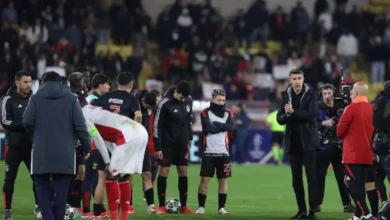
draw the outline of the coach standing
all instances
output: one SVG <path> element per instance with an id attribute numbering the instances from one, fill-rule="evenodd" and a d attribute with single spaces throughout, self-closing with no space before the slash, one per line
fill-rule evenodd
<path id="1" fill-rule="evenodd" d="M 347 182 L 352 197 L 357 205 L 355 215 L 350 219 L 374 219 L 368 208 L 365 196 L 365 186 L 367 174 L 370 167 L 373 163 L 374 158 L 373 153 L 373 136 L 374 132 L 373 119 L 373 106 L 369 103 L 367 98 L 368 90 L 367 84 L 363 82 L 357 82 L 354 86 L 351 92 L 352 103 L 346 108 L 337 125 L 337 135 L 343 139 L 343 156 L 342 161 L 345 165 L 345 170 Z"/>
<path id="2" fill-rule="evenodd" d="M 15 74 L 15 85 L 10 88 L 3 100 L 2 107 L 2 119 L 1 123 L 6 132 L 6 151 L 5 160 L 6 168 L 3 188 L 4 206 L 5 208 L 4 219 L 12 219 L 12 213 L 11 208 L 15 182 L 19 167 L 21 162 L 25 162 L 24 163 L 30 172 L 31 156 L 31 152 L 32 144 L 30 139 L 22 124 L 22 116 L 32 92 L 31 89 L 31 74 L 26 71 L 21 71 Z M 36 199 L 35 188 L 33 185 L 36 207 L 35 208 L 36 215 L 39 211 L 38 204 Z"/>
<path id="3" fill-rule="evenodd" d="M 76 173 L 76 168 L 75 164 L 76 160 L 76 139 L 80 140 L 84 152 L 88 157 L 91 147 L 91 143 L 81 108 L 76 96 L 73 95 L 68 87 L 60 82 L 60 76 L 55 72 L 48 72 L 43 80 L 44 84 L 39 89 L 36 94 L 32 96 L 23 116 L 23 123 L 27 130 L 32 131 L 33 137 L 32 162 L 31 172 L 34 176 L 38 200 L 40 206 L 43 219 L 48 220 L 62 220 L 65 214 L 67 197 L 70 181 Z M 50 192 L 51 178 L 53 179 L 55 192 L 54 211 L 50 208 Z"/>
<path id="4" fill-rule="evenodd" d="M 282 92 L 282 102 L 277 115 L 277 122 L 282 125 L 286 124 L 286 130 L 284 134 L 284 143 L 285 151 L 290 155 L 290 163 L 292 175 L 293 188 L 296 196 L 296 200 L 299 208 L 298 213 L 290 219 L 301 219 L 305 218 L 312 219 L 317 219 L 315 210 L 318 203 L 318 193 L 315 169 L 316 157 L 316 151 L 319 147 L 319 139 L 317 131 L 317 101 L 315 91 L 309 85 L 304 83 L 304 76 L 302 70 L 294 69 L 289 72 L 289 81 L 291 85 L 286 91 Z M 310 210 L 307 216 L 307 210 L 304 191 L 302 166 L 306 167 L 305 168 L 308 185 L 309 197 L 309 204 Z"/>

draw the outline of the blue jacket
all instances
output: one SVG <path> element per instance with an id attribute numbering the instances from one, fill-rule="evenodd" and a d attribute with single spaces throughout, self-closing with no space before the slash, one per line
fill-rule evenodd
<path id="1" fill-rule="evenodd" d="M 23 116 L 23 125 L 29 130 L 33 130 L 33 145 L 31 163 L 31 174 L 51 174 L 55 173 L 60 174 L 76 174 L 76 140 L 80 140 L 84 152 L 89 153 L 91 149 L 91 143 L 81 108 L 76 96 L 72 94 L 67 86 L 61 83 L 55 82 L 47 82 L 31 97 Z"/>

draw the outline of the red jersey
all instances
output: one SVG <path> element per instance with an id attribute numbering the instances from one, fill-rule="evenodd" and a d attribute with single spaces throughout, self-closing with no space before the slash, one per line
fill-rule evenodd
<path id="1" fill-rule="evenodd" d="M 374 132 L 373 117 L 373 106 L 369 103 L 367 98 L 362 96 L 357 96 L 352 102 L 344 111 L 343 115 L 341 117 L 337 126 L 337 134 L 343 141 L 343 155 L 342 162 L 346 164 L 372 164 L 374 159 L 373 150 L 373 136 Z"/>

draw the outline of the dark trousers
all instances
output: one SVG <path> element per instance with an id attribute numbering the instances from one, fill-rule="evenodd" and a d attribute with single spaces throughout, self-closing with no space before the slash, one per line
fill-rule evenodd
<path id="1" fill-rule="evenodd" d="M 380 167 L 384 172 L 389 182 L 390 182 L 390 154 L 386 154 L 388 155 L 378 155 L 379 157 L 379 163 Z"/>
<path id="2" fill-rule="evenodd" d="M 39 205 L 41 209 L 42 217 L 45 220 L 63 220 L 65 215 L 66 209 L 66 205 L 69 188 L 70 182 L 74 175 L 56 174 L 40 174 L 38 175 L 34 175 L 37 194 Z M 52 191 L 51 186 L 53 186 L 54 190 L 54 207 L 51 206 L 51 195 Z"/>
<path id="3" fill-rule="evenodd" d="M 5 175 L 3 187 L 4 205 L 6 209 L 12 209 L 12 199 L 14 191 L 14 186 L 20 164 L 23 162 L 29 171 L 30 173 L 31 159 L 31 150 L 24 150 L 6 147 L 5 158 Z M 36 193 L 34 183 L 33 185 L 33 189 L 35 200 L 35 204 L 37 204 Z"/>
<path id="4" fill-rule="evenodd" d="M 317 153 L 316 170 L 318 187 L 319 197 L 319 205 L 323 204 L 327 171 L 331 162 L 334 172 L 335 177 L 338 185 L 339 191 L 341 197 L 342 203 L 345 206 L 351 203 L 349 195 L 348 190 L 344 183 L 344 168 L 341 162 L 342 158 L 341 150 L 335 149 L 330 150 L 321 150 Z"/>
<path id="5" fill-rule="evenodd" d="M 358 217 L 369 214 L 370 212 L 367 205 L 366 200 L 366 196 L 365 185 L 367 178 L 368 170 L 370 169 L 370 165 L 350 164 L 345 164 L 345 174 L 347 178 L 347 182 L 350 192 L 350 193 L 356 204 L 356 207 L 355 216 Z"/>
<path id="6" fill-rule="evenodd" d="M 316 165 L 316 151 L 305 151 L 293 153 L 289 154 L 290 158 L 290 164 L 292 175 L 292 183 L 296 198 L 299 210 L 303 212 L 307 212 L 307 207 L 306 207 L 304 187 L 303 180 L 303 166 L 305 167 L 305 171 L 307 179 L 309 196 L 309 206 L 311 210 L 314 210 L 318 204 L 318 190 L 317 185 L 315 163 Z"/>
<path id="7" fill-rule="evenodd" d="M 387 199 L 388 198 L 386 192 L 385 180 L 387 177 L 387 179 L 390 183 L 390 156 L 389 154 L 387 155 L 378 155 L 379 157 L 379 161 L 378 163 L 376 162 L 377 169 L 375 183 L 376 188 L 378 191 L 381 201 L 383 201 Z"/>

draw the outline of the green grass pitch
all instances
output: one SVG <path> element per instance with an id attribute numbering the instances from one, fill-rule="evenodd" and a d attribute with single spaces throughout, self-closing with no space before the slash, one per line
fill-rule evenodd
<path id="1" fill-rule="evenodd" d="M 142 196 L 141 179 L 138 174 L 134 179 L 134 198 L 133 200 L 136 213 L 128 219 L 185 219 L 189 220 L 194 219 L 257 219 L 261 220 L 272 219 L 287 219 L 292 215 L 296 214 L 297 208 L 294 195 L 292 188 L 290 168 L 287 166 L 268 166 L 246 165 L 241 166 L 233 165 L 232 172 L 233 177 L 229 179 L 229 193 L 226 208 L 232 214 L 228 216 L 218 216 L 217 211 L 218 198 L 217 197 L 217 182 L 214 178 L 209 185 L 208 190 L 208 195 L 206 203 L 206 215 L 183 215 L 179 214 L 161 215 L 150 215 L 146 214 L 147 208 Z M 31 189 L 32 184 L 27 171 L 22 164 L 16 181 L 13 205 L 13 220 L 32 220 L 37 218 L 33 215 L 34 202 Z M 322 212 L 318 214 L 319 219 L 333 220 L 348 219 L 352 214 L 342 212 L 343 208 L 341 202 L 333 172 L 329 170 L 327 179 L 324 206 L 322 208 Z M 199 165 L 190 165 L 189 170 L 189 191 L 188 206 L 195 212 L 197 208 L 197 190 L 199 182 Z M 168 179 L 168 187 L 167 198 L 173 197 L 178 199 L 177 176 L 173 168 Z M 0 180 L 4 180 L 4 162 L 0 162 L 1 177 Z M 157 195 L 155 199 L 157 205 Z"/>

